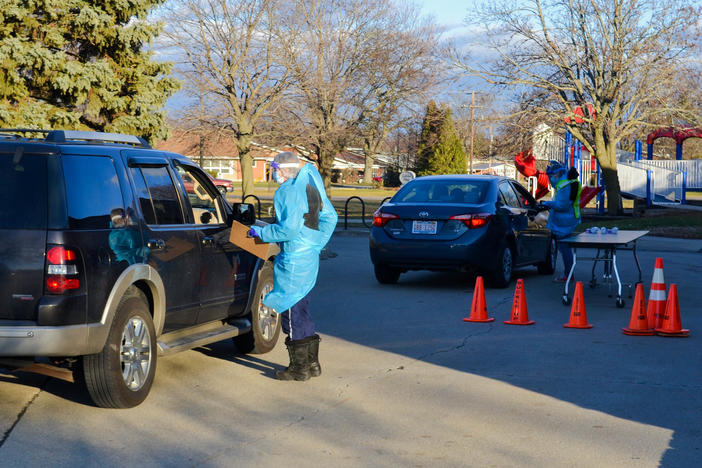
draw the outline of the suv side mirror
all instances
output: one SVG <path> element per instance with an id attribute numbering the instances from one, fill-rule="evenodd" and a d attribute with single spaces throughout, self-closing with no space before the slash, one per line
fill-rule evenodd
<path id="1" fill-rule="evenodd" d="M 233 209 L 233 219 L 245 225 L 251 225 L 255 223 L 256 217 L 254 207 L 254 205 L 249 203 L 234 203 L 232 207 Z"/>

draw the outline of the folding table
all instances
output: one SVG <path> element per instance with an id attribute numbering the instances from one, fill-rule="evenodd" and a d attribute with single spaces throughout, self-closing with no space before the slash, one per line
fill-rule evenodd
<path id="1" fill-rule="evenodd" d="M 570 244 L 573 252 L 573 264 L 568 274 L 562 298 L 563 305 L 570 305 L 569 287 L 578 259 L 578 248 L 585 248 L 598 249 L 595 257 L 580 257 L 580 260 L 593 260 L 592 275 L 589 287 L 594 288 L 597 284 L 595 270 L 598 262 L 603 262 L 604 270 L 603 278 L 605 283 L 609 284 L 610 294 L 612 282 L 612 270 L 617 282 L 617 290 L 616 307 L 623 308 L 625 304 L 622 295 L 622 285 L 617 266 L 617 250 L 631 250 L 638 270 L 638 284 L 641 280 L 642 273 L 636 250 L 636 243 L 638 239 L 646 235 L 649 231 L 634 231 L 620 230 L 616 233 L 596 233 L 584 232 L 558 241 Z"/>

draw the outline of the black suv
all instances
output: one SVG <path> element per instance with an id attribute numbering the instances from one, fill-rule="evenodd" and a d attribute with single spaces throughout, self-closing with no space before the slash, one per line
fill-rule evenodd
<path id="1" fill-rule="evenodd" d="M 265 353 L 274 348 L 281 328 L 277 315 L 260 301 L 273 287 L 272 259 L 265 262 L 228 242 L 233 219 L 250 225 L 256 221 L 252 204 L 228 204 L 207 175 L 193 161 L 182 155 L 155 150 L 139 137 L 97 132 L 0 129 L 0 367 L 18 367 L 38 359 L 71 368 L 99 407 L 133 407 L 145 400 L 154 379 L 157 357 L 230 338 L 241 352 Z"/>

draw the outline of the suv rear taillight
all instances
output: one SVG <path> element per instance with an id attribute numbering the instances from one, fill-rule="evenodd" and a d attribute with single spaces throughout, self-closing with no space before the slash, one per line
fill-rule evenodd
<path id="1" fill-rule="evenodd" d="M 76 251 L 62 246 L 55 246 L 48 249 L 46 257 L 46 289 L 49 294 L 62 294 L 68 291 L 80 288 L 80 282 L 78 277 L 77 256 Z"/>
<path id="2" fill-rule="evenodd" d="M 493 215 L 489 213 L 481 213 L 477 214 L 468 214 L 451 216 L 449 219 L 456 220 L 463 222 L 469 229 L 473 229 L 482 227 L 488 224 Z"/>
<path id="3" fill-rule="evenodd" d="M 400 217 L 397 215 L 388 213 L 384 213 L 379 210 L 374 213 L 373 218 L 373 226 L 382 227 L 386 224 L 393 219 L 397 219 Z"/>

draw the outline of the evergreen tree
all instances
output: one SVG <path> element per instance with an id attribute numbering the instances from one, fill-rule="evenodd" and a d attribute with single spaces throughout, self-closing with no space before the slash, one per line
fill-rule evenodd
<path id="1" fill-rule="evenodd" d="M 439 109 L 432 100 L 428 107 L 423 126 L 422 135 L 419 146 L 419 155 L 417 167 L 418 175 L 449 174 L 466 174 L 466 158 L 464 150 L 455 130 L 451 112 L 449 108 Z"/>
<path id="2" fill-rule="evenodd" d="M 161 25 L 146 20 L 147 14 L 165 0 L 23 0 L 9 0 L 0 11 L 0 126 L 7 127 L 82 129 L 135 134 L 151 141 L 168 136 L 163 107 L 166 101 L 178 88 L 178 82 L 170 76 L 171 64 L 152 61 L 152 53 L 143 50 L 161 30 Z"/>
<path id="3" fill-rule="evenodd" d="M 425 175 L 429 174 L 429 162 L 432 156 L 439 137 L 439 132 L 442 121 L 442 112 L 433 100 L 428 103 L 426 112 L 422 126 L 422 131 L 418 147 L 418 156 L 416 162 L 416 170 L 418 175 Z"/>

